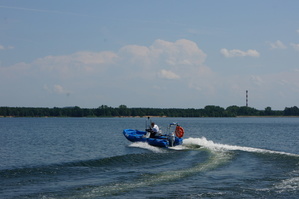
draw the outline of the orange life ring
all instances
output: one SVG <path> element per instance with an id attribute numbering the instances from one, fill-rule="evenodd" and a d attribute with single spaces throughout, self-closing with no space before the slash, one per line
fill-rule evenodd
<path id="1" fill-rule="evenodd" d="M 180 126 L 176 126 L 175 132 L 176 136 L 180 138 L 184 136 L 184 129 Z"/>

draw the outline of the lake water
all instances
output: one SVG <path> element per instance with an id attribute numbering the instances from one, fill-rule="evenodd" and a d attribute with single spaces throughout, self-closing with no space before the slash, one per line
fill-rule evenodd
<path id="1" fill-rule="evenodd" d="M 39 198 L 43 199 L 54 198 L 64 199 L 91 198 L 235 198 L 299 198 L 299 118 L 152 118 L 165 132 L 169 122 L 177 122 L 185 128 L 184 144 L 170 149 L 164 149 L 151 146 L 144 143 L 130 143 L 122 134 L 123 129 L 130 128 L 144 130 L 146 120 L 142 118 L 0 118 L 0 198 Z"/>

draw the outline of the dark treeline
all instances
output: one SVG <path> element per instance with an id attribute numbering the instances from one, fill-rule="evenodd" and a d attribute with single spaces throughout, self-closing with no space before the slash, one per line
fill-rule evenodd
<path id="1" fill-rule="evenodd" d="M 106 105 L 103 105 L 97 108 L 81 108 L 77 106 L 73 107 L 69 107 L 59 108 L 56 107 L 52 108 L 40 108 L 18 107 L 0 107 L 0 116 L 5 117 L 133 117 L 156 116 L 163 117 L 161 116 L 172 117 L 226 117 L 249 116 L 299 116 L 299 108 L 295 106 L 293 107 L 287 107 L 283 110 L 279 111 L 273 110 L 269 107 L 265 108 L 265 110 L 258 110 L 254 108 L 250 107 L 242 106 L 230 106 L 225 109 L 219 106 L 209 105 L 202 109 L 198 109 L 190 108 L 186 109 L 174 108 L 129 108 L 125 105 L 121 105 L 116 108 L 110 107 Z"/>

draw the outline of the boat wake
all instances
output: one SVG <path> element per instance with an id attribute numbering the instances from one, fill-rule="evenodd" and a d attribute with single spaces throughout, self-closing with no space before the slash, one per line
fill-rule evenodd
<path id="1" fill-rule="evenodd" d="M 189 149 L 187 148 L 193 149 L 197 146 L 198 147 L 203 147 L 213 151 L 243 151 L 248 152 L 263 153 L 267 153 L 284 155 L 296 157 L 299 157 L 299 155 L 285 152 L 275 151 L 271 150 L 248 147 L 233 145 L 222 144 L 216 143 L 210 140 L 208 140 L 204 137 L 200 138 L 190 138 L 184 139 L 183 146 L 181 146 L 186 148 L 184 149 Z"/>
<path id="2" fill-rule="evenodd" d="M 168 182 L 173 182 L 196 175 L 215 169 L 228 162 L 232 159 L 233 155 L 225 151 L 218 151 L 204 150 L 200 153 L 203 158 L 195 163 L 191 161 L 191 165 L 189 165 L 188 161 L 184 161 L 184 165 L 180 166 L 176 169 L 169 170 L 169 169 L 163 171 L 146 173 L 134 179 L 133 181 L 129 180 L 124 182 L 110 183 L 99 186 L 90 187 L 84 191 L 82 189 L 80 197 L 82 198 L 87 197 L 102 197 L 114 195 L 123 194 L 133 189 L 144 187 L 150 187 L 154 186 Z M 163 153 L 164 157 L 168 157 L 166 153 L 170 153 L 174 155 L 178 153 L 171 153 L 174 151 L 190 151 L 190 145 L 187 138 L 187 144 L 167 148 L 163 148 L 152 146 L 147 143 L 141 142 L 135 142 L 129 145 L 129 147 L 134 147 L 148 150 L 154 153 Z M 203 148 L 197 145 L 194 142 L 192 148 L 196 150 Z M 169 159 L 169 164 L 173 164 L 173 160 Z M 167 161 L 161 164 L 168 164 L 168 161 Z M 195 157 L 189 156 L 193 159 Z M 180 168 L 183 167 L 184 169 Z"/>
<path id="3" fill-rule="evenodd" d="M 152 146 L 145 142 L 134 142 L 128 146 L 132 147 L 145 149 L 148 150 L 149 150 L 155 153 L 166 153 L 167 151 L 166 149 L 159 147 Z"/>
<path id="4" fill-rule="evenodd" d="M 88 197 L 86 198 L 93 197 L 100 197 L 107 196 L 116 195 L 130 191 L 130 190 L 142 187 L 150 187 L 155 186 L 158 184 L 162 184 L 167 182 L 171 182 L 178 181 L 185 178 L 214 169 L 227 162 L 229 162 L 232 157 L 230 154 L 221 152 L 222 153 L 214 153 L 210 154 L 209 158 L 204 161 L 197 164 L 192 167 L 182 169 L 146 174 L 143 175 L 139 178 L 134 179 L 134 181 L 119 182 L 100 186 L 96 186 L 88 190 L 80 196 L 81 198 Z M 147 146 L 139 144 L 135 144 L 131 147 L 138 147 L 145 148 L 150 150 L 153 148 L 148 148 Z M 165 151 L 168 149 L 164 149 Z"/>
<path id="5" fill-rule="evenodd" d="M 98 168 L 111 178 L 107 173 L 111 173 L 113 176 L 114 171 L 121 167 L 123 169 L 128 171 L 123 172 L 124 177 L 120 180 L 116 180 L 106 181 L 101 184 L 96 183 L 92 185 L 75 187 L 77 191 L 73 192 L 67 196 L 57 196 L 54 198 L 93 198 L 115 196 L 128 194 L 133 189 L 145 187 L 151 187 L 171 182 L 176 185 L 178 189 L 184 189 L 183 185 L 181 186 L 179 182 L 184 179 L 194 176 L 203 174 L 221 167 L 228 164 L 235 158 L 235 154 L 231 151 L 241 151 L 268 154 L 276 154 L 299 157 L 298 155 L 294 154 L 249 147 L 222 144 L 216 143 L 203 137 L 201 138 L 188 138 L 184 139 L 183 145 L 167 148 L 161 148 L 153 146 L 143 142 L 135 142 L 129 145 L 129 147 L 144 149 L 154 153 L 130 154 L 122 156 L 118 156 L 97 160 L 93 160 L 67 164 L 59 166 L 58 171 L 65 170 L 69 170 L 69 167 L 78 167 L 83 169 L 86 167 L 95 170 Z M 282 179 L 281 181 L 274 183 L 270 187 L 263 189 L 256 189 L 257 192 L 267 192 L 272 191 L 280 193 L 285 192 L 297 192 L 299 189 L 299 174 L 298 170 L 292 171 L 296 173 L 291 173 L 288 178 Z M 178 157 L 182 158 L 184 155 L 184 160 L 181 164 L 177 163 L 173 169 L 147 170 L 143 171 L 141 176 L 137 174 L 144 168 L 150 168 L 157 165 L 167 167 L 173 163 L 173 159 Z M 49 168 L 49 172 L 45 169 L 42 171 L 50 174 L 57 170 L 57 166 Z M 132 165 L 139 169 L 130 170 Z M 36 169 L 36 173 L 41 172 L 41 169 Z M 9 173 L 15 173 L 14 170 Z M 29 174 L 26 169 L 25 173 Z"/>
<path id="6" fill-rule="evenodd" d="M 276 151 L 264 149 L 249 147 L 240 146 L 215 143 L 213 141 L 209 140 L 208 140 L 204 137 L 200 138 L 190 138 L 184 139 L 184 142 L 182 147 L 185 147 L 185 149 L 189 149 L 194 150 L 194 148 L 199 147 L 207 149 L 216 152 L 221 152 L 225 153 L 225 151 L 242 151 L 246 152 L 264 154 L 268 154 L 281 155 L 287 157 L 293 157 L 297 160 L 299 156 L 298 154 L 288 153 L 286 152 Z M 258 189 L 257 191 L 261 191 L 266 192 L 273 191 L 278 193 L 291 192 L 298 192 L 299 188 L 299 169 L 296 165 L 296 167 L 294 167 L 292 172 L 287 174 L 287 177 L 279 182 L 274 183 L 273 186 L 262 190 Z"/>
<path id="7" fill-rule="evenodd" d="M 264 153 L 286 155 L 288 156 L 299 157 L 299 155 L 297 154 L 290 153 L 263 149 L 251 147 L 239 146 L 235 145 L 231 145 L 216 143 L 211 140 L 207 140 L 205 137 L 199 138 L 190 138 L 192 137 L 184 139 L 184 140 L 182 145 L 179 145 L 174 147 L 170 147 L 167 149 L 180 151 L 181 150 L 195 150 L 204 148 L 213 151 L 217 152 L 222 151 L 241 151 L 259 153 Z M 133 147 L 146 149 L 156 153 L 165 153 L 169 150 L 162 148 L 152 146 L 147 143 L 141 142 L 137 142 L 130 144 L 130 147 Z"/>
<path id="8" fill-rule="evenodd" d="M 280 193 L 288 191 L 298 191 L 299 189 L 299 177 L 291 177 L 293 178 L 286 179 L 275 185 L 274 188 Z"/>

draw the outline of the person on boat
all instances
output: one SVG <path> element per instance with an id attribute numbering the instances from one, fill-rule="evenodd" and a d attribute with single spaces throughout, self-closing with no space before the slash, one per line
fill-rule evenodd
<path id="1" fill-rule="evenodd" d="M 160 136 L 161 136 L 160 130 L 158 126 L 158 125 L 153 122 L 151 124 L 150 134 L 150 138 L 154 138 Z"/>

